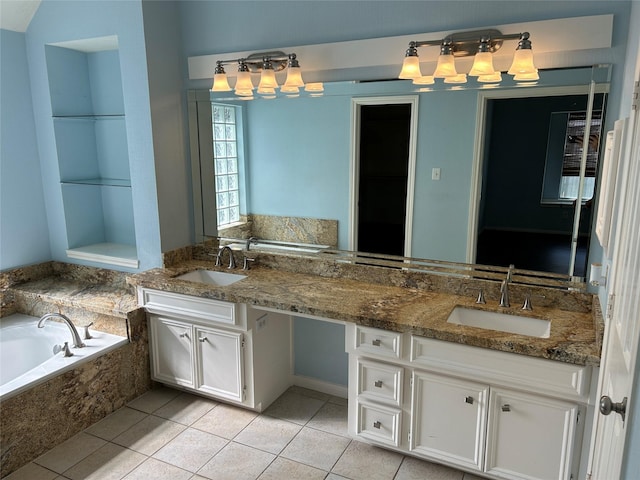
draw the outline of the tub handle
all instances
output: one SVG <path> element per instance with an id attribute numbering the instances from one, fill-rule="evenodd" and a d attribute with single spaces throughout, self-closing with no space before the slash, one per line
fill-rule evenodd
<path id="1" fill-rule="evenodd" d="M 63 357 L 69 357 L 73 356 L 73 354 L 70 349 L 68 343 L 69 342 L 64 342 L 64 344 L 61 349 L 64 353 Z"/>
<path id="2" fill-rule="evenodd" d="M 89 327 L 93 325 L 93 322 L 92 322 L 87 325 L 85 325 L 81 328 L 84 328 L 84 339 L 86 340 L 91 339 L 93 338 L 89 331 Z"/>

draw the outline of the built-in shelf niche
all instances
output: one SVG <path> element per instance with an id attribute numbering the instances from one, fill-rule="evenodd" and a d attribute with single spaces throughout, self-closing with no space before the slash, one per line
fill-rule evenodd
<path id="1" fill-rule="evenodd" d="M 67 257 L 131 268 L 138 267 L 123 91 L 117 37 L 112 36 L 47 45 L 45 50 L 51 99 L 53 123 L 68 244 Z"/>

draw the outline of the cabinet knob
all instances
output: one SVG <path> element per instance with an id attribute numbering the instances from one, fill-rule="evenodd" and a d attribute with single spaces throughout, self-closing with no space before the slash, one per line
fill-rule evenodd
<path id="1" fill-rule="evenodd" d="M 185 338 L 187 337 L 187 333 L 186 332 L 184 333 L 179 334 L 179 338 Z"/>
<path id="2" fill-rule="evenodd" d="M 199 341 L 205 343 L 203 342 L 207 341 L 207 337 L 201 337 L 200 336 Z"/>
<path id="3" fill-rule="evenodd" d="M 381 340 L 379 339 L 376 339 L 372 340 L 372 345 L 375 346 L 380 346 L 381 344 Z"/>
<path id="4" fill-rule="evenodd" d="M 610 397 L 606 395 L 601 397 L 600 401 L 599 408 L 600 413 L 606 416 L 613 412 L 620 414 L 624 423 L 626 413 L 627 401 L 627 397 L 624 397 L 622 402 L 613 402 Z"/>
<path id="5" fill-rule="evenodd" d="M 380 429 L 381 427 L 381 422 L 377 421 L 373 423 L 373 427 L 377 429 Z"/>
<path id="6" fill-rule="evenodd" d="M 510 412 L 511 410 L 510 405 L 508 404 L 504 404 L 503 406 L 502 404 L 501 410 L 504 412 Z"/>
<path id="7" fill-rule="evenodd" d="M 474 402 L 474 400 L 472 396 L 465 396 L 465 400 L 464 398 L 465 403 L 470 404 L 472 405 Z"/>
<path id="8" fill-rule="evenodd" d="M 374 385 L 376 386 L 374 387 L 382 388 L 383 382 L 379 380 L 377 381 L 375 381 Z"/>

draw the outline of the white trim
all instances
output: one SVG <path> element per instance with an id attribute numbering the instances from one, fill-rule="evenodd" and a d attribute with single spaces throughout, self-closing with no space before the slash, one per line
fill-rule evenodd
<path id="1" fill-rule="evenodd" d="M 419 95 L 393 95 L 391 96 L 357 97 L 351 99 L 351 143 L 350 170 L 349 229 L 348 236 L 349 250 L 357 250 L 358 201 L 359 191 L 358 187 L 359 173 L 360 119 L 360 106 L 367 105 L 410 104 L 411 108 L 409 148 L 408 157 L 407 193 L 405 219 L 405 233 L 404 256 L 411 257 L 413 224 L 415 181 L 416 160 L 417 152 L 418 118 Z"/>
<path id="2" fill-rule="evenodd" d="M 479 90 L 477 98 L 476 125 L 470 192 L 469 217 L 467 235 L 467 244 L 466 263 L 475 263 L 477 242 L 477 234 L 480 204 L 482 189 L 482 180 L 483 162 L 485 143 L 484 134 L 486 127 L 486 107 L 489 100 L 512 98 L 519 98 L 589 94 L 590 85 L 574 85 L 574 86 L 540 87 L 533 89 L 521 89 L 517 88 L 500 90 Z M 596 84 L 595 93 L 608 93 L 610 84 Z"/>
<path id="3" fill-rule="evenodd" d="M 348 387 L 346 386 L 323 381 L 310 377 L 296 375 L 292 375 L 292 384 L 296 386 L 327 394 L 346 399 L 348 398 Z"/>

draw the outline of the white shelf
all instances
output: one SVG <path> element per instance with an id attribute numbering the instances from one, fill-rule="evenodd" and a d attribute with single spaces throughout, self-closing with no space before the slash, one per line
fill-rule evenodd
<path id="1" fill-rule="evenodd" d="M 139 264 L 137 257 L 137 251 L 135 246 L 112 243 L 100 243 L 66 250 L 67 256 L 72 258 L 114 265 L 131 268 L 138 268 Z"/>

